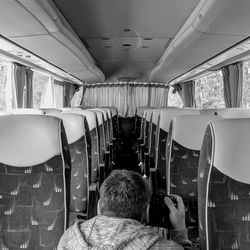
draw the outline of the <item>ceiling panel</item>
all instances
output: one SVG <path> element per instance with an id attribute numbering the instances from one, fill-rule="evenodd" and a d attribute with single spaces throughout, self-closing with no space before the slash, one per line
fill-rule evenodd
<path id="1" fill-rule="evenodd" d="M 127 62 L 137 62 L 134 64 L 135 70 L 140 63 L 138 70 L 141 73 L 142 68 L 146 69 L 143 75 L 148 75 L 148 71 L 147 63 L 155 64 L 166 48 L 170 40 L 174 37 L 190 15 L 200 0 L 125 0 L 75 0 L 73 5 L 69 0 L 54 0 L 55 3 L 77 34 L 86 44 L 90 53 L 93 56 L 108 77 L 112 71 L 116 75 L 115 69 L 126 68 Z M 110 66 L 110 69 L 107 62 L 115 62 L 120 65 L 116 67 Z"/>

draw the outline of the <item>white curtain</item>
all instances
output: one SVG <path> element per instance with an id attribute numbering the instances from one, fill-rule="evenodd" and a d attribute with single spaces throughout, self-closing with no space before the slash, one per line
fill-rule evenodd
<path id="1" fill-rule="evenodd" d="M 54 85 L 53 83 L 54 81 L 52 77 L 49 77 L 49 78 L 46 88 L 44 90 L 43 95 L 42 93 L 41 103 L 40 107 L 45 108 L 50 108 L 54 107 Z"/>
<path id="2" fill-rule="evenodd" d="M 158 108 L 162 107 L 166 107 L 168 103 L 168 97 L 169 87 L 159 87 L 155 86 L 150 88 L 150 97 L 149 99 L 150 101 L 148 106 L 150 106 Z"/>
<path id="3" fill-rule="evenodd" d="M 117 107 L 119 115 L 125 117 L 130 117 L 134 116 L 136 108 L 140 106 L 145 106 L 162 107 L 167 106 L 168 94 L 168 87 L 164 84 L 157 84 L 141 83 L 135 82 L 133 83 L 118 82 L 114 83 L 104 83 L 88 85 L 83 99 L 83 104 L 91 107 L 112 106 Z"/>
<path id="4" fill-rule="evenodd" d="M 227 108 L 234 107 L 239 107 L 241 106 L 242 96 L 243 74 L 243 64 L 242 62 L 238 62 L 233 64 L 226 66 L 222 68 L 223 77 L 224 91 L 224 95 L 225 103 Z"/>
<path id="5" fill-rule="evenodd" d="M 54 79 L 54 107 L 57 108 L 62 108 L 64 103 L 64 86 L 63 82 L 59 81 Z"/>

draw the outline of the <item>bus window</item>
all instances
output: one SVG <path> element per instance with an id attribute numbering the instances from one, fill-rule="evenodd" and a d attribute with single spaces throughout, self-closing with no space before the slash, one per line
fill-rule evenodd
<path id="1" fill-rule="evenodd" d="M 199 108 L 203 109 L 208 108 L 224 108 L 225 106 L 224 96 L 223 91 L 223 78 L 222 73 L 221 71 L 217 71 L 202 77 L 195 80 L 195 95 L 196 107 Z"/>
<path id="2" fill-rule="evenodd" d="M 71 107 L 74 107 L 79 106 L 82 99 L 83 89 L 83 87 L 80 87 L 78 91 L 76 92 L 71 101 Z"/>
<path id="3" fill-rule="evenodd" d="M 250 106 L 250 60 L 248 60 L 243 62 L 243 78 L 242 95 L 242 107 L 249 108 Z"/>
<path id="4" fill-rule="evenodd" d="M 36 71 L 34 71 L 33 78 L 33 107 L 36 108 L 40 108 L 42 96 L 44 92 L 49 81 L 49 76 L 46 75 L 40 72 Z"/>
<path id="5" fill-rule="evenodd" d="M 179 108 L 183 107 L 183 103 L 181 99 L 181 98 L 177 92 L 175 93 L 173 93 L 173 89 L 174 88 L 170 87 L 168 95 L 168 106 L 172 106 L 181 107 Z"/>

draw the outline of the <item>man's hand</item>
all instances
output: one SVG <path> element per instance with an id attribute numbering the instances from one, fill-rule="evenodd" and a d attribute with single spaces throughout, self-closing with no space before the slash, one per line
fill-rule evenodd
<path id="1" fill-rule="evenodd" d="M 173 229 L 184 229 L 186 228 L 185 221 L 185 207 L 183 203 L 183 201 L 181 197 L 177 195 L 170 195 L 174 197 L 177 203 L 177 207 L 176 208 L 170 198 L 167 197 L 166 196 L 164 200 L 170 211 L 169 216 Z"/>

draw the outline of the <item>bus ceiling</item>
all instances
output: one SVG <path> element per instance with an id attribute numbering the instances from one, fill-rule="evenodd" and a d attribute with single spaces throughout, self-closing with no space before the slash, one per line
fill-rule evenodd
<path id="1" fill-rule="evenodd" d="M 224 61 L 228 62 L 241 58 L 250 56 L 249 49 L 250 19 L 249 14 L 250 0 L 135 0 L 111 0 L 107 1 L 93 0 L 75 0 L 74 2 L 66 0 L 9 0 L 0 2 L 0 34 L 67 73 L 85 82 L 117 81 L 127 77 L 141 81 L 168 82 L 172 84 L 189 79 L 203 73 L 208 70 L 223 65 Z M 6 53 L 12 53 L 6 49 Z"/>

